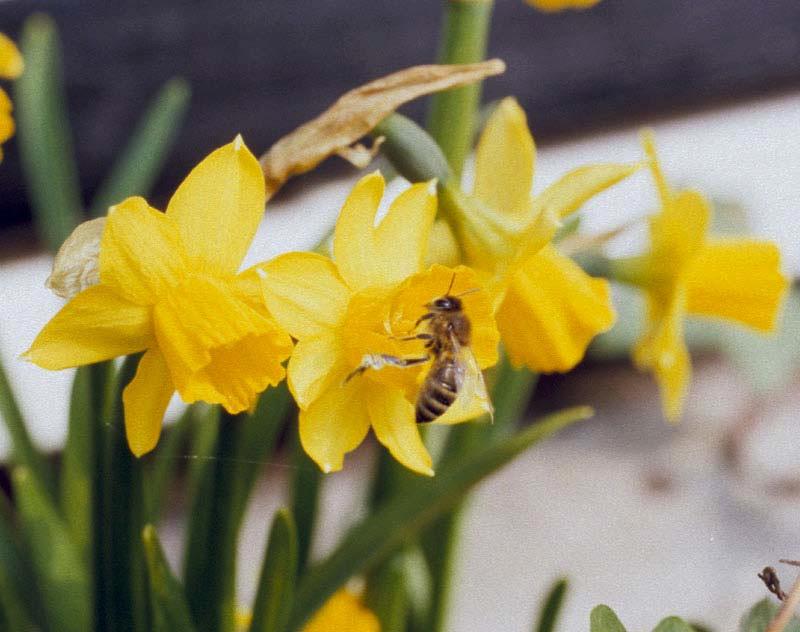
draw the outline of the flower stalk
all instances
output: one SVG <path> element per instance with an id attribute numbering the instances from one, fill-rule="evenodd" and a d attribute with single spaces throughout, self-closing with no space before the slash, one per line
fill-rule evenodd
<path id="1" fill-rule="evenodd" d="M 433 95 L 428 121 L 428 128 L 433 137 L 440 145 L 455 175 L 460 177 L 465 159 L 471 153 L 481 93 L 481 82 L 443 92 Z M 494 0 L 446 0 L 444 8 L 444 23 L 438 62 L 445 64 L 458 64 L 478 62 L 485 59 Z"/>

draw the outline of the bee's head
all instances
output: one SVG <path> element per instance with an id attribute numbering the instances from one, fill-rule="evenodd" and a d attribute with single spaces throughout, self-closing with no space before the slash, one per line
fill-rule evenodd
<path id="1" fill-rule="evenodd" d="M 426 306 L 429 310 L 436 312 L 454 312 L 461 311 L 463 307 L 460 299 L 454 296 L 446 295 L 441 297 L 437 298 Z"/>

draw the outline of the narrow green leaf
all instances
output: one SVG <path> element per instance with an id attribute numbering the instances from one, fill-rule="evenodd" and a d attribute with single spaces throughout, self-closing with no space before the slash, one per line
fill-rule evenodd
<path id="1" fill-rule="evenodd" d="M 25 22 L 20 39 L 20 48 L 25 61 L 25 71 L 15 83 L 14 98 L 18 130 L 17 134 L 24 177 L 27 183 L 36 225 L 42 240 L 51 252 L 56 251 L 82 217 L 83 208 L 66 107 L 62 75 L 60 41 L 55 23 L 50 17 L 42 14 L 35 14 Z"/>
<path id="2" fill-rule="evenodd" d="M 124 361 L 117 377 L 112 403 L 111 422 L 106 429 L 103 470 L 104 482 L 98 527 L 97 576 L 96 583 L 98 616 L 100 629 L 118 632 L 147 632 L 149 628 L 149 595 L 147 586 L 146 565 L 141 537 L 145 522 L 143 483 L 144 463 L 130 452 L 125 435 L 122 393 L 135 374 L 140 356 L 129 356 Z"/>
<path id="3" fill-rule="evenodd" d="M 673 616 L 663 619 L 652 632 L 694 632 L 692 627 L 681 619 Z"/>
<path id="4" fill-rule="evenodd" d="M 405 572 L 402 553 L 392 557 L 385 563 L 379 566 L 378 571 L 372 574 L 369 580 L 367 592 L 367 604 L 380 621 L 380 632 L 406 632 L 408 616 L 408 603 Z"/>
<path id="5" fill-rule="evenodd" d="M 0 622 L 6 626 L 0 628 L 12 632 L 28 632 L 34 628 L 34 613 L 40 613 L 34 583 L 30 573 L 30 565 L 23 551 L 23 545 L 13 523 L 12 510 L 4 493 L 0 492 Z M 41 625 L 45 622 L 37 621 Z"/>
<path id="6" fill-rule="evenodd" d="M 611 608 L 605 605 L 598 605 L 592 611 L 590 617 L 590 632 L 625 632 L 627 631 Z"/>
<path id="7" fill-rule="evenodd" d="M 27 468 L 31 475 L 36 477 L 49 492 L 55 489 L 55 484 L 52 470 L 42 454 L 35 447 L 28 432 L 23 417 L 3 366 L 0 361 L 0 412 L 12 442 L 12 461 Z"/>
<path id="8" fill-rule="evenodd" d="M 76 371 L 71 392 L 68 433 L 60 475 L 60 507 L 72 534 L 73 539 L 91 568 L 92 556 L 91 544 L 94 531 L 94 498 L 96 491 L 96 461 L 103 436 L 102 421 L 104 398 L 108 372 L 108 364 L 101 364 L 81 367 Z"/>
<path id="9" fill-rule="evenodd" d="M 177 422 L 163 433 L 156 452 L 145 470 L 145 483 L 144 487 L 145 495 L 147 520 L 152 523 L 156 523 L 160 517 L 174 476 L 181 463 L 181 454 L 185 449 L 191 432 L 196 410 L 195 405 L 189 405 Z"/>
<path id="10" fill-rule="evenodd" d="M 293 600 L 297 570 L 297 535 L 295 525 L 291 513 L 283 508 L 276 513 L 271 528 L 254 607 L 250 632 L 286 632 Z"/>
<path id="11" fill-rule="evenodd" d="M 13 482 L 21 525 L 39 591 L 42 597 L 42 606 L 47 629 L 60 632 L 84 632 L 93 628 L 89 575 L 81 555 L 71 538 L 69 531 L 48 494 L 27 467 L 21 466 L 13 471 Z"/>
<path id="12" fill-rule="evenodd" d="M 419 481 L 417 485 L 387 502 L 350 531 L 330 556 L 301 578 L 289 628 L 298 628 L 340 587 L 351 577 L 385 558 L 402 544 L 412 541 L 424 527 L 457 504 L 472 487 L 531 446 L 560 429 L 591 414 L 591 409 L 580 407 L 562 411 L 546 417 L 531 427 L 458 463 L 440 469 L 433 479 Z"/>
<path id="13" fill-rule="evenodd" d="M 318 510 L 320 489 L 322 481 L 322 474 L 316 464 L 307 456 L 300 443 L 296 424 L 294 424 L 293 447 L 292 451 L 291 508 L 296 521 L 298 544 L 298 574 L 302 576 L 307 565 L 313 540 L 315 523 Z"/>
<path id="14" fill-rule="evenodd" d="M 279 434 L 289 413 L 294 410 L 293 401 L 286 382 L 282 381 L 278 386 L 269 388 L 261 395 L 253 414 L 245 416 L 237 432 L 237 441 L 231 464 L 236 470 L 233 480 L 236 486 L 235 493 L 236 523 L 240 522 L 244 513 L 253 487 L 266 464 L 272 460 Z"/>
<path id="15" fill-rule="evenodd" d="M 190 89 L 187 82 L 180 78 L 173 78 L 167 82 L 153 99 L 112 168 L 109 174 L 94 197 L 91 207 L 91 215 L 95 217 L 105 215 L 109 206 L 117 203 L 130 196 L 137 195 L 146 196 L 150 191 L 176 138 L 188 108 L 190 96 Z"/>
<path id="16" fill-rule="evenodd" d="M 237 484 L 234 458 L 239 427 L 244 421 L 244 415 L 231 415 L 225 411 L 220 411 L 216 420 L 212 417 L 210 422 L 219 424 L 213 453 L 198 466 L 195 494 L 191 501 L 191 516 L 188 527 L 184 577 L 190 609 L 199 632 L 232 632 L 234 626 L 236 547 L 239 524 L 236 511 L 239 501 L 236 494 Z"/>
<path id="17" fill-rule="evenodd" d="M 183 587 L 171 571 L 163 553 L 155 528 L 151 525 L 146 525 L 142 532 L 142 539 L 147 563 L 150 603 L 153 616 L 153 629 L 157 632 L 194 632 L 195 627 L 192 621 Z"/>
<path id="18" fill-rule="evenodd" d="M 406 594 L 408 601 L 408 632 L 428 632 L 427 623 L 432 601 L 432 581 L 427 562 L 423 553 L 419 546 L 409 546 L 404 549 L 403 562 L 406 585 Z"/>
<path id="19" fill-rule="evenodd" d="M 566 578 L 561 578 L 554 583 L 545 600 L 537 623 L 534 629 L 537 632 L 554 632 L 561 612 L 568 587 L 568 582 Z"/>

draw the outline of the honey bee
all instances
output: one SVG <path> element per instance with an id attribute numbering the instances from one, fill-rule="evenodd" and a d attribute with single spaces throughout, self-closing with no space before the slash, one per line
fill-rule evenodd
<path id="1" fill-rule="evenodd" d="M 414 330 L 425 324 L 427 331 L 400 338 L 399 340 L 425 340 L 426 355 L 420 357 L 402 358 L 386 354 L 367 354 L 357 368 L 346 377 L 347 381 L 369 369 L 379 369 L 386 366 L 409 367 L 431 362 L 430 367 L 420 388 L 415 407 L 415 416 L 417 423 L 428 423 L 443 417 L 449 410 L 453 419 L 466 419 L 472 399 L 476 397 L 484 404 L 484 411 L 493 412 L 481 370 L 470 348 L 471 338 L 471 323 L 463 308 L 461 297 L 479 290 L 474 288 L 456 295 L 450 295 L 455 279 L 455 273 L 445 294 L 424 305 L 428 311 L 417 319 Z"/>

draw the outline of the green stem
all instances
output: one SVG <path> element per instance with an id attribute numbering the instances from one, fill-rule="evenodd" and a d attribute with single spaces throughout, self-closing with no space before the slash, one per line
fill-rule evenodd
<path id="1" fill-rule="evenodd" d="M 456 176 L 460 177 L 465 159 L 471 150 L 481 91 L 481 83 L 441 92 L 432 97 L 427 128 L 442 148 Z M 479 62 L 485 60 L 493 4 L 493 0 L 446 0 L 442 42 L 437 61 L 444 64 L 458 64 Z"/>
<path id="2" fill-rule="evenodd" d="M 306 455 L 300 442 L 299 436 L 295 429 L 292 458 L 293 472 L 291 483 L 291 510 L 296 522 L 298 555 L 297 564 L 298 576 L 302 576 L 308 563 L 309 554 L 313 543 L 314 527 L 318 511 L 320 489 L 322 482 L 322 474 L 316 464 Z"/>

